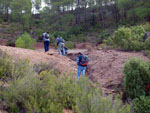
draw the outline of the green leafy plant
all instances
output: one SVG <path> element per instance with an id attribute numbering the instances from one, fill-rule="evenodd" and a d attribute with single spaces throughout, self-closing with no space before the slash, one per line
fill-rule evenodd
<path id="1" fill-rule="evenodd" d="M 122 27 L 120 28 L 116 31 L 115 32 L 113 36 L 113 39 L 112 39 L 115 45 L 119 47 L 120 49 L 127 50 L 132 50 L 136 51 L 144 49 L 144 44 L 143 39 L 145 32 L 144 28 L 141 26 L 133 26 L 135 27 L 128 28 Z"/>
<path id="2" fill-rule="evenodd" d="M 74 43 L 71 41 L 67 41 L 65 44 L 65 46 L 69 49 L 73 49 L 74 47 Z"/>
<path id="3" fill-rule="evenodd" d="M 33 49 L 33 45 L 35 44 L 35 39 L 34 41 L 26 31 L 22 36 L 17 39 L 15 43 L 16 47 L 25 48 L 29 49 Z"/>
<path id="4" fill-rule="evenodd" d="M 133 107 L 134 113 L 150 113 L 150 96 L 145 96 L 147 97 L 144 96 L 140 96 L 142 97 L 136 98 L 133 102 Z"/>
<path id="5" fill-rule="evenodd" d="M 140 96 L 144 96 L 146 93 L 145 89 L 146 85 L 146 84 L 150 82 L 150 68 L 149 64 L 139 59 L 131 58 L 133 59 L 131 59 L 125 63 L 123 72 L 124 74 L 124 88 L 127 95 L 129 97 L 133 99 Z"/>
<path id="6" fill-rule="evenodd" d="M 150 23 L 146 23 L 142 26 L 144 26 L 145 31 L 150 32 Z"/>

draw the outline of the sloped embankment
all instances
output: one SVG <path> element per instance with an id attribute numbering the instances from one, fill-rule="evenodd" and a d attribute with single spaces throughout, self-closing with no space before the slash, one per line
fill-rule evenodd
<path id="1" fill-rule="evenodd" d="M 142 52 L 126 52 L 114 50 L 106 50 L 108 51 L 102 50 L 92 50 L 92 51 L 84 52 L 89 56 L 90 60 L 88 68 L 88 75 L 91 80 L 98 83 L 103 87 L 105 88 L 105 92 L 108 93 L 114 92 L 114 90 L 122 90 L 123 86 L 123 69 L 124 63 L 128 60 L 133 57 L 138 58 L 140 58 L 144 60 L 145 61 L 149 62 L 149 59 L 145 56 L 144 56 Z"/>
<path id="2" fill-rule="evenodd" d="M 57 55 L 53 50 L 49 51 L 52 53 L 46 53 L 33 50 L 18 48 L 4 46 L 0 46 L 0 49 L 3 51 L 7 52 L 7 54 L 11 56 L 16 60 L 21 59 L 25 60 L 23 59 L 29 59 L 31 63 L 36 64 L 40 63 L 44 63 L 48 64 L 53 67 L 53 68 L 58 70 L 60 72 L 64 73 L 64 72 L 68 73 L 71 72 L 76 73 L 77 69 L 76 71 L 76 63 L 70 59 L 64 56 Z"/>

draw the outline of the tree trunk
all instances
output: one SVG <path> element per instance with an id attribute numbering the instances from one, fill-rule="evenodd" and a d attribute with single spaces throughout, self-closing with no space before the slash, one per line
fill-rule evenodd
<path id="1" fill-rule="evenodd" d="M 80 3 L 80 0 L 77 0 L 77 4 L 76 13 L 76 24 L 79 25 L 80 25 L 80 5 L 79 7 Z"/>
<path id="2" fill-rule="evenodd" d="M 104 15 L 102 3 L 101 1 L 99 9 L 100 11 L 101 19 L 102 23 L 101 24 L 102 28 L 105 28 L 104 19 Z"/>
<path id="3" fill-rule="evenodd" d="M 93 27 L 95 24 L 95 20 L 94 9 L 92 9 L 92 23 Z"/>
<path id="4" fill-rule="evenodd" d="M 135 15 L 133 7 L 132 9 L 132 17 L 133 25 L 135 25 Z"/>
<path id="5" fill-rule="evenodd" d="M 85 7 L 84 14 L 84 21 L 85 27 L 86 29 L 87 20 L 86 15 L 87 17 L 86 10 L 87 3 L 86 2 L 84 9 Z"/>

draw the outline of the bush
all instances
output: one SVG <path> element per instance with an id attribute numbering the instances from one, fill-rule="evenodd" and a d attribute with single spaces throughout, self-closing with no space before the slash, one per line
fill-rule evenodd
<path id="1" fill-rule="evenodd" d="M 102 42 L 103 40 L 107 40 L 110 36 L 110 33 L 109 33 L 105 31 L 103 33 L 102 31 L 101 38 Z"/>
<path id="2" fill-rule="evenodd" d="M 102 113 L 106 112 L 119 113 L 129 113 L 130 111 L 130 106 L 128 105 L 122 105 L 121 101 L 116 98 L 114 99 L 113 100 L 111 96 L 107 97 L 103 97 L 100 89 L 94 86 L 93 87 L 93 83 L 89 81 L 86 77 L 82 77 L 78 82 L 74 79 L 73 75 L 71 76 L 66 75 L 56 76 L 54 71 L 48 69 L 50 69 L 50 68 L 44 65 L 45 66 L 40 66 L 40 69 L 35 74 L 35 68 L 32 67 L 34 66 L 29 66 L 28 63 L 30 62 L 26 61 L 24 62 L 19 62 L 15 64 L 13 72 L 14 72 L 15 77 L 8 82 L 10 84 L 6 87 L 0 87 L 1 88 L 0 97 L 0 102 L 5 103 L 5 107 L 7 108 L 8 112 L 19 113 L 17 112 L 38 113 L 62 113 L 64 108 L 73 110 L 77 113 L 98 113 L 98 112 Z"/>
<path id="3" fill-rule="evenodd" d="M 0 24 L 4 23 L 3 22 L 3 19 L 0 18 Z"/>
<path id="4" fill-rule="evenodd" d="M 87 38 L 84 34 L 81 34 L 77 36 L 76 41 L 79 42 L 86 42 L 87 41 L 86 37 Z"/>
<path id="5" fill-rule="evenodd" d="M 72 35 L 76 35 L 76 36 L 80 34 L 82 34 L 83 30 L 84 29 L 80 26 L 73 26 L 68 32 L 68 34 Z"/>
<path id="6" fill-rule="evenodd" d="M 0 60 L 0 79 L 5 79 L 9 77 L 12 77 L 12 75 L 14 64 L 13 66 L 12 58 L 7 55 L 6 53 L 2 52 L 1 51 Z"/>
<path id="7" fill-rule="evenodd" d="M 146 32 L 150 32 L 150 23 L 147 23 L 143 26 Z"/>
<path id="8" fill-rule="evenodd" d="M 3 53 L 0 57 L 0 79 L 6 80 L 10 80 L 11 78 L 11 80 L 24 77 L 25 75 L 29 75 L 33 72 L 32 68 L 30 68 L 28 59 L 27 61 L 26 59 L 26 61 L 18 60 L 18 62 L 14 63 L 13 62 L 12 58 L 5 53 Z"/>
<path id="9" fill-rule="evenodd" d="M 33 49 L 33 45 L 35 44 L 35 39 L 34 41 L 26 31 L 22 36 L 17 39 L 15 43 L 16 47 L 25 48 L 29 49 Z"/>
<path id="10" fill-rule="evenodd" d="M 67 41 L 65 44 L 65 46 L 69 49 L 73 49 L 75 45 L 72 41 Z"/>
<path id="11" fill-rule="evenodd" d="M 150 96 L 145 97 L 143 96 L 139 97 L 141 98 L 136 98 L 133 102 L 133 107 L 134 113 L 150 113 Z"/>
<path id="12" fill-rule="evenodd" d="M 15 47 L 15 41 L 11 40 L 10 39 L 7 43 L 7 46 L 10 46 Z"/>
<path id="13" fill-rule="evenodd" d="M 145 42 L 145 44 L 144 45 L 146 50 L 150 50 L 150 38 L 148 38 Z"/>
<path id="14" fill-rule="evenodd" d="M 133 26 L 135 27 L 128 28 L 122 27 L 120 28 L 116 31 L 115 32 L 113 36 L 113 40 L 114 44 L 115 44 L 121 49 L 128 50 L 132 50 L 136 51 L 144 49 L 144 44 L 143 40 L 145 32 L 144 28 L 141 26 Z"/>
<path id="15" fill-rule="evenodd" d="M 125 63 L 123 72 L 124 74 L 124 88 L 127 95 L 129 97 L 133 99 L 140 96 L 144 96 L 146 93 L 145 89 L 146 85 L 146 84 L 150 83 L 150 65 L 147 63 L 139 59 L 132 58 L 132 59 Z"/>
<path id="16" fill-rule="evenodd" d="M 116 98 L 113 101 L 112 96 L 103 97 L 102 94 L 102 93 L 99 88 L 94 87 L 92 83 L 86 78 L 83 78 L 78 82 L 79 86 L 77 96 L 78 96 L 77 101 L 78 107 L 81 112 L 82 113 L 111 113 L 109 112 L 114 113 L 129 113 L 130 111 L 130 106 L 128 105 L 122 105 L 122 104 L 121 100 L 120 100 Z"/>
<path id="17" fill-rule="evenodd" d="M 34 32 L 36 36 L 41 37 L 43 32 L 43 30 L 39 28 L 39 29 L 34 30 Z"/>

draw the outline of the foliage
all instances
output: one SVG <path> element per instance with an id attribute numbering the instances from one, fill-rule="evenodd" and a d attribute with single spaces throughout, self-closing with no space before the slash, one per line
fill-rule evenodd
<path id="1" fill-rule="evenodd" d="M 10 79 L 12 80 L 8 81 L 9 85 L 6 87 L 1 87 L 0 97 L 0 101 L 4 101 L 8 112 L 18 113 L 23 111 L 29 113 L 33 112 L 46 113 L 62 113 L 64 108 L 73 110 L 77 113 L 88 113 L 95 112 L 93 113 L 102 112 L 100 113 L 108 112 L 117 113 L 115 112 L 122 113 L 126 113 L 130 112 L 130 106 L 128 105 L 122 105 L 121 101 L 117 98 L 112 100 L 111 96 L 107 97 L 103 97 L 101 92 L 99 88 L 95 87 L 92 82 L 91 82 L 85 77 L 81 78 L 78 82 L 73 78 L 73 75 L 71 76 L 66 75 L 56 76 L 54 72 L 48 68 L 46 67 L 44 70 L 44 66 L 40 66 L 40 71 L 36 71 L 38 73 L 35 73 L 35 69 L 31 66 L 27 65 L 23 65 L 27 63 L 17 63 L 16 68 L 15 67 L 13 71 L 18 72 L 13 75 L 15 75 L 15 79 Z"/>
<path id="2" fill-rule="evenodd" d="M 35 40 L 31 39 L 30 35 L 26 32 L 22 35 L 22 36 L 17 39 L 15 43 L 16 45 L 16 47 L 24 48 L 33 49 L 33 45 L 35 44 Z"/>
<path id="3" fill-rule="evenodd" d="M 143 26 L 146 32 L 150 32 L 150 23 L 145 23 Z"/>
<path id="4" fill-rule="evenodd" d="M 106 40 L 110 37 L 110 33 L 109 33 L 105 31 L 103 32 L 102 32 L 101 36 L 101 40 Z"/>
<path id="5" fill-rule="evenodd" d="M 10 46 L 15 47 L 15 41 L 11 40 L 10 39 L 7 43 L 7 46 Z"/>
<path id="6" fill-rule="evenodd" d="M 147 63 L 139 59 L 131 58 L 133 59 L 131 59 L 127 62 L 125 63 L 123 72 L 124 74 L 124 88 L 127 96 L 133 99 L 134 98 L 141 96 L 144 96 L 146 93 L 146 89 L 145 91 L 146 84 L 150 83 L 150 65 Z"/>
<path id="7" fill-rule="evenodd" d="M 150 113 L 150 96 L 145 96 L 147 97 L 144 96 L 140 96 L 142 97 L 136 98 L 133 102 L 133 107 L 134 113 Z"/>
<path id="8" fill-rule="evenodd" d="M 87 37 L 83 34 L 79 34 L 81 35 L 77 35 L 76 40 L 78 42 L 86 42 L 87 41 Z"/>
<path id="9" fill-rule="evenodd" d="M 4 23 L 3 22 L 3 19 L 0 18 L 0 24 Z"/>
<path id="10" fill-rule="evenodd" d="M 39 28 L 39 29 L 34 30 L 35 36 L 41 37 L 43 32 L 43 30 Z"/>
<path id="11" fill-rule="evenodd" d="M 136 51 L 144 49 L 144 44 L 143 40 L 145 32 L 143 27 L 141 26 L 133 26 L 135 27 L 128 28 L 122 27 L 120 28 L 116 31 L 115 32 L 113 38 L 114 45 L 115 43 L 119 48 L 120 46 L 120 49 L 128 50 L 132 50 Z"/>
<path id="12" fill-rule="evenodd" d="M 78 95 L 77 101 L 78 105 L 79 108 L 82 113 L 103 113 L 108 112 L 108 113 L 110 112 L 115 113 L 119 112 L 120 113 L 129 113 L 130 111 L 130 106 L 122 105 L 121 102 L 122 104 L 121 100 L 120 100 L 116 98 L 113 100 L 112 101 L 112 96 L 103 97 L 102 94 L 102 93 L 99 88 L 95 88 L 92 84 L 93 83 L 89 82 L 87 78 L 83 78 L 78 82 L 79 86 L 78 92 L 77 96 Z"/>
<path id="13" fill-rule="evenodd" d="M 12 19 L 16 22 L 20 22 L 22 25 L 23 32 L 25 30 L 27 31 L 29 28 L 29 26 L 31 18 L 31 13 L 32 5 L 31 0 L 12 0 L 10 4 L 11 13 Z"/>
<path id="14" fill-rule="evenodd" d="M 144 45 L 146 50 L 150 50 L 150 38 L 146 39 L 146 40 Z"/>
<path id="15" fill-rule="evenodd" d="M 8 56 L 5 52 L 1 52 L 0 59 L 0 79 L 6 79 L 7 77 L 11 77 L 12 75 L 14 65 L 13 64 L 11 57 Z"/>
<path id="16" fill-rule="evenodd" d="M 65 46 L 69 49 L 73 49 L 74 47 L 74 43 L 71 41 L 67 41 L 65 44 Z"/>
<path id="17" fill-rule="evenodd" d="M 81 26 L 73 26 L 69 31 L 68 33 L 71 34 L 76 35 L 76 36 L 82 33 L 83 29 Z"/>

